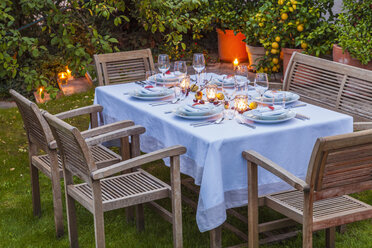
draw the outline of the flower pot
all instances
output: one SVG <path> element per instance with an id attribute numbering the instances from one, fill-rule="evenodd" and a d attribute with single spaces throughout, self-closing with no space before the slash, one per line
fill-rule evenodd
<path id="1" fill-rule="evenodd" d="M 290 60 L 293 53 L 296 52 L 302 53 L 303 51 L 303 49 L 296 49 L 288 48 L 284 48 L 282 49 L 283 53 L 283 75 L 285 75 L 286 71 L 288 65 Z"/>
<path id="2" fill-rule="evenodd" d="M 366 65 L 361 64 L 357 59 L 351 57 L 350 53 L 349 53 L 346 49 L 344 53 L 342 47 L 338 46 L 339 45 L 334 44 L 333 49 L 333 61 L 349 65 L 354 66 L 365 69 L 370 70 L 372 70 L 372 61 L 371 61 Z"/>
<path id="3" fill-rule="evenodd" d="M 241 33 L 240 32 L 235 35 L 233 30 L 225 30 L 225 32 L 220 29 L 216 29 L 218 36 L 218 46 L 219 56 L 220 60 L 229 62 L 233 62 L 236 58 L 241 62 L 247 60 L 247 54 L 245 50 L 245 44 L 243 41 L 246 37 Z"/>
<path id="4" fill-rule="evenodd" d="M 260 47 L 250 46 L 246 44 L 246 51 L 248 55 L 249 63 L 249 67 L 253 69 L 256 69 L 254 65 L 257 65 L 262 58 L 264 57 L 266 52 L 265 51 L 264 47 Z"/>

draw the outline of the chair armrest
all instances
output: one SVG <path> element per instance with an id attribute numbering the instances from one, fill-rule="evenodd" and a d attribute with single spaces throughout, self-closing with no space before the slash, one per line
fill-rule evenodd
<path id="1" fill-rule="evenodd" d="M 92 137 L 85 139 L 86 142 L 88 146 L 92 146 L 103 143 L 104 142 L 134 135 L 139 135 L 144 133 L 145 132 L 145 128 L 141 126 L 137 125 L 128 127 L 117 130 L 116 130 L 102 134 Z"/>
<path id="2" fill-rule="evenodd" d="M 183 146 L 178 145 L 159 150 L 129 159 L 112 165 L 101 169 L 96 170 L 91 173 L 91 177 L 95 180 L 98 180 L 115 174 L 119 172 L 123 171 L 151 162 L 168 157 L 178 156 L 182 154 L 186 153 L 186 148 Z"/>
<path id="3" fill-rule="evenodd" d="M 54 115 L 60 119 L 65 119 L 82 115 L 95 113 L 100 112 L 102 112 L 103 108 L 101 105 L 95 104 L 96 105 L 92 105 L 75 109 L 69 111 L 63 112 Z"/>
<path id="4" fill-rule="evenodd" d="M 283 180 L 293 187 L 301 191 L 309 191 L 310 189 L 308 184 L 304 181 L 298 178 L 291 173 L 286 170 L 260 154 L 254 151 L 250 150 L 251 151 L 243 151 L 242 155 L 246 160 L 262 167 L 268 171 L 269 171 Z"/>
<path id="5" fill-rule="evenodd" d="M 354 122 L 353 126 L 355 131 L 359 131 L 363 130 L 372 129 L 372 122 Z"/>
<path id="6" fill-rule="evenodd" d="M 134 125 L 134 122 L 129 120 L 123 120 L 125 121 L 114 122 L 116 123 L 109 124 L 94 128 L 81 132 L 82 135 L 84 139 L 96 136 L 110 132 L 120 129 L 129 127 Z"/>

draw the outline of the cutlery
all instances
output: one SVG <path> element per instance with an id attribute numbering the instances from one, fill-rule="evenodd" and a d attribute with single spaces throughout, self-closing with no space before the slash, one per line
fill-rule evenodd
<path id="1" fill-rule="evenodd" d="M 239 118 L 236 118 L 237 123 L 238 123 L 242 125 L 244 125 L 253 129 L 256 129 L 256 126 L 252 124 L 244 122 L 244 121 Z"/>
<path id="2" fill-rule="evenodd" d="M 204 123 L 200 124 L 195 124 L 191 126 L 195 127 L 199 127 L 209 125 L 215 124 L 219 124 L 223 122 L 224 121 L 224 117 L 222 117 L 214 121 Z"/>
<path id="3" fill-rule="evenodd" d="M 167 104 L 174 104 L 178 102 L 178 100 L 179 102 L 181 98 L 175 98 L 175 99 L 167 101 L 152 103 L 149 104 L 152 106 L 159 106 Z"/>
<path id="4" fill-rule="evenodd" d="M 137 81 L 134 83 L 142 86 L 147 84 L 143 81 Z"/>
<path id="5" fill-rule="evenodd" d="M 295 117 L 299 119 L 306 120 L 310 120 L 310 117 L 300 114 L 299 115 L 297 112 Z"/>
<path id="6" fill-rule="evenodd" d="M 164 114 L 169 114 L 173 112 L 173 110 L 169 111 L 165 111 Z"/>

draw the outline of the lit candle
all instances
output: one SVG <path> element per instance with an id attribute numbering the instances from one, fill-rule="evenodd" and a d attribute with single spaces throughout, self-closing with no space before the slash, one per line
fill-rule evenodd
<path id="1" fill-rule="evenodd" d="M 235 58 L 234 62 L 233 60 L 234 69 L 235 71 L 235 69 L 239 64 L 239 62 L 237 58 Z"/>
<path id="2" fill-rule="evenodd" d="M 212 85 L 207 85 L 206 88 L 206 96 L 209 102 L 210 101 L 214 101 L 216 99 L 217 93 L 217 85 L 211 84 Z"/>
<path id="3" fill-rule="evenodd" d="M 67 74 L 66 72 L 62 72 L 58 73 L 58 82 L 61 84 L 66 84 L 68 79 Z"/>
<path id="4" fill-rule="evenodd" d="M 40 96 L 42 96 L 43 91 L 43 87 L 40 87 L 38 91 Z"/>
<path id="5" fill-rule="evenodd" d="M 190 76 L 187 76 L 183 78 L 180 82 L 180 87 L 183 93 L 185 93 L 189 90 L 190 86 Z"/>
<path id="6" fill-rule="evenodd" d="M 66 70 L 68 80 L 70 77 L 71 79 L 71 72 L 67 66 L 66 65 Z"/>
<path id="7" fill-rule="evenodd" d="M 245 95 L 237 95 L 235 98 L 234 105 L 235 109 L 240 113 L 241 113 L 245 112 L 248 108 L 248 97 Z"/>

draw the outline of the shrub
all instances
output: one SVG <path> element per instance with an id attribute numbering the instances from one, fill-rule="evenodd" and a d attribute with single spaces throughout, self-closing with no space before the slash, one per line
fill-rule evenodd
<path id="1" fill-rule="evenodd" d="M 340 14 L 337 21 L 337 40 L 338 44 L 342 47 L 344 51 L 347 50 L 351 55 L 353 57 L 359 60 L 362 64 L 366 64 L 372 60 L 372 4 L 370 0 L 344 0 L 343 2 L 344 4 L 343 13 Z"/>

